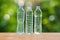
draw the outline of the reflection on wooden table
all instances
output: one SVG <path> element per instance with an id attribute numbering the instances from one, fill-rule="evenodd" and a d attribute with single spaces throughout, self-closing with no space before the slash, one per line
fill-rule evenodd
<path id="1" fill-rule="evenodd" d="M 37 34 L 32 34 L 30 35 L 26 34 L 20 35 L 16 33 L 0 33 L 0 40 L 60 40 L 60 33 L 44 33 L 36 35 Z"/>

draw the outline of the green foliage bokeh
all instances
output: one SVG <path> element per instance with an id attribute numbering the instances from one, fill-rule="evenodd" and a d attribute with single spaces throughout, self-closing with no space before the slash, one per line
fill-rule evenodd
<path id="1" fill-rule="evenodd" d="M 41 4 L 40 5 L 42 10 L 43 16 L 43 21 L 42 19 L 43 23 L 42 22 L 43 27 L 42 25 L 43 32 L 60 32 L 60 0 L 47 0 L 45 1 L 41 1 Z M 17 24 L 17 14 L 16 16 L 17 12 L 18 6 L 15 2 L 14 0 L 0 0 L 0 32 L 16 32 Z M 4 18 L 5 14 L 6 14 L 10 15 L 10 19 L 9 20 L 5 20 Z M 55 17 L 55 19 L 54 20 L 50 20 L 49 18 L 51 15 Z"/>

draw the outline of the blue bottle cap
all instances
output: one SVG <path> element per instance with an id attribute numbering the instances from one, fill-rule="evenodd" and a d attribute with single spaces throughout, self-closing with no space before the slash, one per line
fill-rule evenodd
<path id="1" fill-rule="evenodd" d="M 19 6 L 19 9 L 21 9 L 25 6 Z"/>
<path id="2" fill-rule="evenodd" d="M 40 6 L 36 6 L 36 9 L 40 9 Z"/>
<path id="3" fill-rule="evenodd" d="M 32 10 L 32 7 L 30 6 L 27 7 L 28 10 Z"/>

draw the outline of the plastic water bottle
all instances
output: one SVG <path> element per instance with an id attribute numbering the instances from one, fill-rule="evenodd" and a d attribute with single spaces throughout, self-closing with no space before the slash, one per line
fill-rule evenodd
<path id="1" fill-rule="evenodd" d="M 31 6 L 28 6 L 26 10 L 26 33 L 29 34 L 33 33 L 33 11 Z"/>
<path id="2" fill-rule="evenodd" d="M 23 34 L 24 32 L 24 22 L 25 12 L 23 7 L 25 6 L 19 6 L 17 13 L 17 33 L 19 34 Z"/>
<path id="3" fill-rule="evenodd" d="M 34 33 L 36 34 L 40 34 L 42 31 L 42 10 L 41 12 L 40 6 L 36 6 L 36 8 L 34 12 Z"/>

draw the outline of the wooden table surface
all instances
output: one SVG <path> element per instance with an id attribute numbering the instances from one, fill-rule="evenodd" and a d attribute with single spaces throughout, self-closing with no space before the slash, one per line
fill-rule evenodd
<path id="1" fill-rule="evenodd" d="M 37 35 L 35 34 L 29 34 L 31 35 L 27 34 L 20 35 L 16 33 L 0 33 L 0 40 L 60 40 L 60 33 L 42 33 Z"/>

